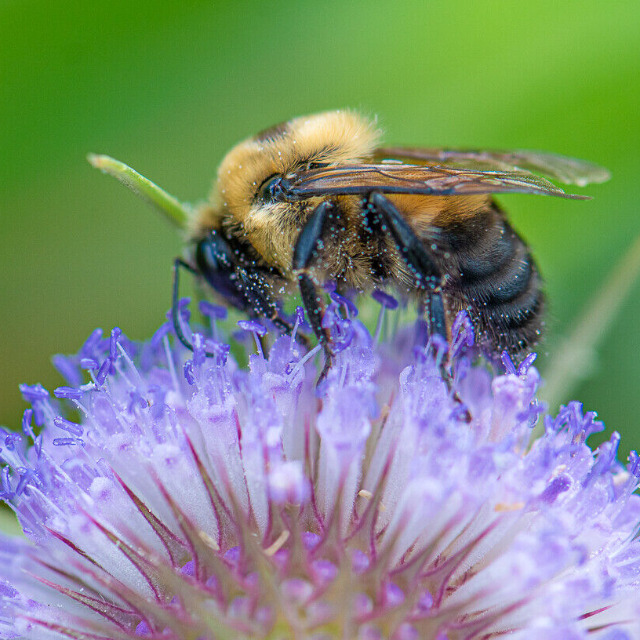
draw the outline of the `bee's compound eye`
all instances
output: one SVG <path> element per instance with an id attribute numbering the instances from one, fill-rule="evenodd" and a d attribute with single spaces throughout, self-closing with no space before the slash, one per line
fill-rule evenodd
<path id="1" fill-rule="evenodd" d="M 284 191 L 282 185 L 282 176 L 277 174 L 270 177 L 262 183 L 258 191 L 258 198 L 264 202 L 274 202 L 282 200 L 284 195 Z"/>

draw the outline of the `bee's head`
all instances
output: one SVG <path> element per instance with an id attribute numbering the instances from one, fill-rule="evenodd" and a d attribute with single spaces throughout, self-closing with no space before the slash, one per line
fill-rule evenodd
<path id="1" fill-rule="evenodd" d="M 262 224 L 264 220 L 297 215 L 309 207 L 309 201 L 291 202 L 283 200 L 279 191 L 279 179 L 298 171 L 323 165 L 356 162 L 372 153 L 379 134 L 373 122 L 349 111 L 332 111 L 306 117 L 302 117 L 274 126 L 239 144 L 228 153 L 220 165 L 214 196 L 215 203 L 245 226 L 248 233 L 254 224 Z"/>

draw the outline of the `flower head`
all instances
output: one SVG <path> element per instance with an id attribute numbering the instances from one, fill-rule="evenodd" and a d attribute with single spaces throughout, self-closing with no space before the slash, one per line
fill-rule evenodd
<path id="1" fill-rule="evenodd" d="M 23 386 L 23 395 L 32 405 L 23 419 L 23 436 L 2 432 L 0 495 L 14 507 L 28 539 L 0 538 L 0 638 L 201 640 L 234 638 L 485 639 L 505 636 L 531 639 L 640 638 L 640 544 L 636 538 L 640 516 L 638 456 L 632 454 L 626 467 L 617 462 L 618 434 L 593 452 L 585 440 L 604 426 L 576 402 L 562 408 L 556 417 L 544 416 L 544 435 L 533 441 L 532 428 L 543 414 L 535 394 L 540 379 L 529 358 L 517 368 L 505 357 L 506 373 L 497 376 L 465 354 L 473 336 L 463 315 L 457 320 L 448 376 L 444 378 L 446 344 L 416 348 L 412 330 L 404 329 L 379 344 L 357 320 L 347 302 L 335 293 L 324 323 L 335 337 L 337 360 L 319 386 L 313 359 L 291 336 L 276 337 L 266 357 L 257 336 L 265 329 L 253 321 L 242 324 L 244 334 L 256 334 L 257 350 L 244 368 L 233 359 L 227 344 L 195 334 L 193 354 L 170 344 L 168 323 L 146 344 L 133 344 L 116 328 L 107 339 L 95 331 L 77 356 L 54 360 L 70 383 L 50 393 L 40 386 Z M 203 310 L 214 319 L 218 310 L 206 305 Z M 391 308 L 393 302 L 378 294 L 380 304 Z"/>

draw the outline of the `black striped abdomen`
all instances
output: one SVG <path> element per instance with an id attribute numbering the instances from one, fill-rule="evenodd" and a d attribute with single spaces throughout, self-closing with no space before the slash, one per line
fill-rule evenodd
<path id="1" fill-rule="evenodd" d="M 544 296 L 541 290 L 542 282 L 536 265 L 525 243 L 512 228 L 502 213 L 495 206 L 479 215 L 472 225 L 456 225 L 445 230 L 443 234 L 457 262 L 457 272 L 451 273 L 452 280 L 447 292 L 461 306 L 468 309 L 472 316 L 480 340 L 488 342 L 495 349 L 516 353 L 533 345 L 538 341 L 543 323 Z"/>

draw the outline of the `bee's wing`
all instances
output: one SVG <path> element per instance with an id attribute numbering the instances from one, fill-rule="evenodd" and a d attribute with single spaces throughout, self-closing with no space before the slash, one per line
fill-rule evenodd
<path id="1" fill-rule="evenodd" d="M 522 170 L 539 173 L 549 178 L 568 184 L 583 186 L 589 183 L 597 183 L 607 181 L 611 175 L 606 169 L 598 165 L 582 160 L 554 154 L 528 150 L 478 150 L 431 148 L 394 148 L 378 148 L 374 154 L 375 161 L 383 161 L 387 159 L 398 159 L 416 164 L 426 164 L 460 169 L 505 171 Z"/>
<path id="2" fill-rule="evenodd" d="M 388 161 L 377 164 L 338 165 L 291 174 L 284 177 L 282 184 L 285 197 L 297 199 L 329 195 L 366 195 L 372 192 L 433 195 L 464 195 L 498 193 L 527 193 L 588 200 L 588 196 L 568 194 L 544 178 L 526 170 L 497 170 L 461 169 L 439 165 L 419 165 Z"/>

